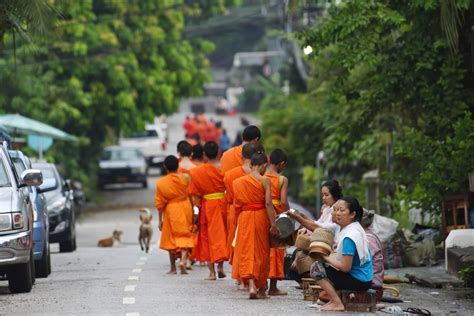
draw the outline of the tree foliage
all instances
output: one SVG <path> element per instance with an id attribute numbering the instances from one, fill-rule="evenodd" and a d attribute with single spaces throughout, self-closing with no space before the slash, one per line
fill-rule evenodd
<path id="1" fill-rule="evenodd" d="M 209 64 L 206 56 L 213 50 L 213 43 L 197 38 L 183 38 L 182 34 L 188 17 L 202 17 L 224 10 L 227 1 L 210 2 L 202 0 L 199 4 L 182 0 L 130 0 L 124 1 L 108 0 L 66 1 L 50 0 L 51 6 L 61 14 L 47 35 L 35 40 L 33 46 L 24 41 L 19 51 L 17 71 L 12 66 L 12 36 L 6 33 L 5 45 L 0 62 L 0 104 L 1 112 L 16 112 L 49 123 L 81 138 L 79 144 L 56 144 L 51 155 L 58 161 L 68 164 L 69 169 L 81 168 L 87 175 L 92 174 L 99 153 L 104 144 L 113 143 L 120 134 L 126 134 L 144 127 L 145 122 L 153 120 L 156 115 L 172 113 L 177 110 L 181 98 L 201 94 L 204 83 L 210 79 L 207 69 Z"/>
<path id="2" fill-rule="evenodd" d="M 467 173 L 474 169 L 473 151 L 474 127 L 470 109 L 474 100 L 470 97 L 473 86 L 465 77 L 469 69 L 465 62 L 465 52 L 452 50 L 453 35 L 446 36 L 446 28 L 453 31 L 443 15 L 443 1 L 363 1 L 351 0 L 330 7 L 326 16 L 313 28 L 297 34 L 303 46 L 311 45 L 315 52 L 309 60 L 313 67 L 307 93 L 278 99 L 268 96 L 262 112 L 265 127 L 269 127 L 267 139 L 280 138 L 301 165 L 313 164 L 317 151 L 324 150 L 328 159 L 327 165 L 331 176 L 342 179 L 347 189 L 360 182 L 362 174 L 371 169 L 380 169 L 384 180 L 385 209 L 390 209 L 399 191 L 425 210 L 438 211 L 442 195 L 467 190 Z M 456 1 L 456 15 L 472 7 L 471 1 Z M 286 108 L 277 104 L 288 104 Z"/>

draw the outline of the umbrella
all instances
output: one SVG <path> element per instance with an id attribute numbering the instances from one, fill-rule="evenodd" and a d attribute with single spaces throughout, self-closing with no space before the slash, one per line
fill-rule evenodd
<path id="1" fill-rule="evenodd" d="M 4 115 L 0 115 L 0 124 L 7 128 L 9 130 L 22 133 L 50 137 L 56 139 L 68 141 L 78 141 L 77 137 L 74 136 L 54 127 L 18 114 L 8 114 Z"/>
<path id="2" fill-rule="evenodd" d="M 17 132 L 26 134 L 31 135 L 39 136 L 39 142 L 38 146 L 39 158 L 42 159 L 43 153 L 43 148 L 42 139 L 52 138 L 60 140 L 69 141 L 77 141 L 78 138 L 61 130 L 54 127 L 18 114 L 7 114 L 5 115 L 0 115 L 0 124 L 2 125 L 7 129 L 15 133 Z"/>

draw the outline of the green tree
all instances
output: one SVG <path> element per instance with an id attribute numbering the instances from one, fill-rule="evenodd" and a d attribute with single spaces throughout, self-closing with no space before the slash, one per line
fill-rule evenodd
<path id="1" fill-rule="evenodd" d="M 14 72 L 11 50 L 5 49 L 0 64 L 0 107 L 3 112 L 17 112 L 51 124 L 81 138 L 78 144 L 56 144 L 50 154 L 55 160 L 66 164 L 67 169 L 75 176 L 82 172 L 83 179 L 93 175 L 97 157 L 104 145 L 114 143 L 118 136 L 127 134 L 141 128 L 156 115 L 173 113 L 177 108 L 181 98 L 202 93 L 203 84 L 210 79 L 207 69 L 209 64 L 206 56 L 213 50 L 213 44 L 198 38 L 182 38 L 187 16 L 205 15 L 212 6 L 209 2 L 203 1 L 201 6 L 190 6 L 186 1 L 136 0 L 119 1 L 111 0 L 89 0 L 85 1 L 52 1 L 55 10 L 62 16 L 47 35 L 35 40 L 35 49 L 33 54 L 28 50 L 30 45 L 23 41 L 19 55 L 18 69 Z M 12 47 L 12 36 L 6 33 L 4 40 L 6 47 Z"/>

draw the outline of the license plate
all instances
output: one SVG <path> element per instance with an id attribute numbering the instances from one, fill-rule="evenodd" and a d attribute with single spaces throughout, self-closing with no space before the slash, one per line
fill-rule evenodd
<path id="1" fill-rule="evenodd" d="M 117 176 L 117 182 L 127 182 L 127 177 L 123 176 L 119 176 L 118 178 Z"/>

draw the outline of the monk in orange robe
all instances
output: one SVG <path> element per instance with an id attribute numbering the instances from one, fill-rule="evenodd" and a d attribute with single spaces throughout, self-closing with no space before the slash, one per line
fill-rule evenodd
<path id="1" fill-rule="evenodd" d="M 236 167 L 226 172 L 224 176 L 224 181 L 226 189 L 227 211 L 227 242 L 229 263 L 232 264 L 233 250 L 232 241 L 234 240 L 237 223 L 237 219 L 234 208 L 233 204 L 234 200 L 233 183 L 236 179 L 248 174 L 251 172 L 251 158 L 253 154 L 259 151 L 263 153 L 264 149 L 260 143 L 251 142 L 244 145 L 242 150 L 243 164 L 242 166 Z"/>
<path id="2" fill-rule="evenodd" d="M 193 215 L 192 206 L 187 193 L 187 189 L 189 181 L 189 176 L 177 173 L 178 165 L 178 159 L 172 155 L 165 158 L 164 164 L 168 174 L 156 181 L 155 205 L 159 213 L 159 228 L 162 232 L 160 240 L 160 248 L 168 251 L 170 260 L 171 268 L 168 274 L 176 274 L 175 253 L 180 252 L 181 256 L 180 266 L 181 274 L 187 274 L 186 269 L 187 256 L 189 249 L 194 248 L 194 238 L 192 232 L 192 225 Z"/>
<path id="3" fill-rule="evenodd" d="M 219 153 L 219 148 L 216 142 L 211 141 L 204 144 L 204 155 L 208 162 L 190 170 L 191 179 L 191 183 L 188 189 L 188 194 L 196 197 L 201 198 L 201 208 L 199 216 L 199 226 L 198 243 L 196 251 L 196 259 L 200 261 L 207 261 L 210 273 L 208 280 L 216 280 L 215 264 L 218 263 L 218 277 L 222 278 L 226 277 L 223 267 L 223 262 L 227 260 L 227 251 L 226 210 L 225 187 L 223 179 L 223 175 L 219 167 L 217 158 Z"/>
<path id="4" fill-rule="evenodd" d="M 242 145 L 230 148 L 230 149 L 224 152 L 221 158 L 221 169 L 224 174 L 231 169 L 238 167 L 243 165 L 242 151 L 243 145 L 250 142 L 254 142 L 255 143 L 259 141 L 261 137 L 261 133 L 258 127 L 252 125 L 248 125 L 242 133 L 242 137 L 243 141 Z"/>
<path id="5" fill-rule="evenodd" d="M 203 149 L 202 145 L 198 143 L 198 144 L 193 145 L 192 163 L 196 166 L 202 165 L 204 163 L 203 158 Z"/>
<path id="6" fill-rule="evenodd" d="M 271 182 L 271 189 L 272 201 L 275 211 L 275 216 L 289 210 L 289 205 L 287 192 L 288 190 L 288 179 L 280 174 L 286 166 L 287 160 L 287 156 L 285 152 L 280 149 L 274 149 L 270 155 L 269 171 L 264 175 L 269 178 Z M 277 280 L 284 280 L 284 262 L 285 250 L 281 248 L 270 248 L 270 269 L 269 273 L 270 285 L 268 293 L 270 295 L 287 295 L 287 292 L 284 291 L 277 288 Z"/>
<path id="7" fill-rule="evenodd" d="M 191 161 L 193 150 L 192 146 L 189 142 L 185 141 L 180 141 L 178 144 L 177 149 L 179 156 L 179 161 L 180 159 L 178 171 L 180 173 L 184 173 L 189 174 L 190 169 L 191 169 L 197 166 Z"/>
<path id="8" fill-rule="evenodd" d="M 177 148 L 180 160 L 179 165 L 178 172 L 181 173 L 190 175 L 190 170 L 196 166 L 191 160 L 193 152 L 193 146 L 188 142 L 184 140 L 178 143 Z M 195 259 L 195 248 L 197 245 L 197 234 L 194 234 L 195 240 L 195 247 L 189 252 L 186 267 L 187 270 L 192 270 L 192 263 Z M 197 225 L 197 215 L 193 215 L 193 223 Z M 193 226 L 193 231 L 197 230 L 197 226 L 194 228 Z"/>
<path id="9" fill-rule="evenodd" d="M 235 250 L 232 268 L 232 274 L 233 278 L 249 283 L 249 299 L 266 298 L 267 279 L 269 272 L 270 240 L 270 234 L 278 238 L 279 232 L 275 222 L 274 210 L 271 198 L 271 183 L 267 177 L 263 177 L 267 162 L 267 158 L 264 153 L 257 153 L 252 156 L 251 165 L 251 173 L 235 180 L 233 184 L 234 190 L 234 204 L 235 210 L 238 215 L 238 224 L 235 242 Z"/>

